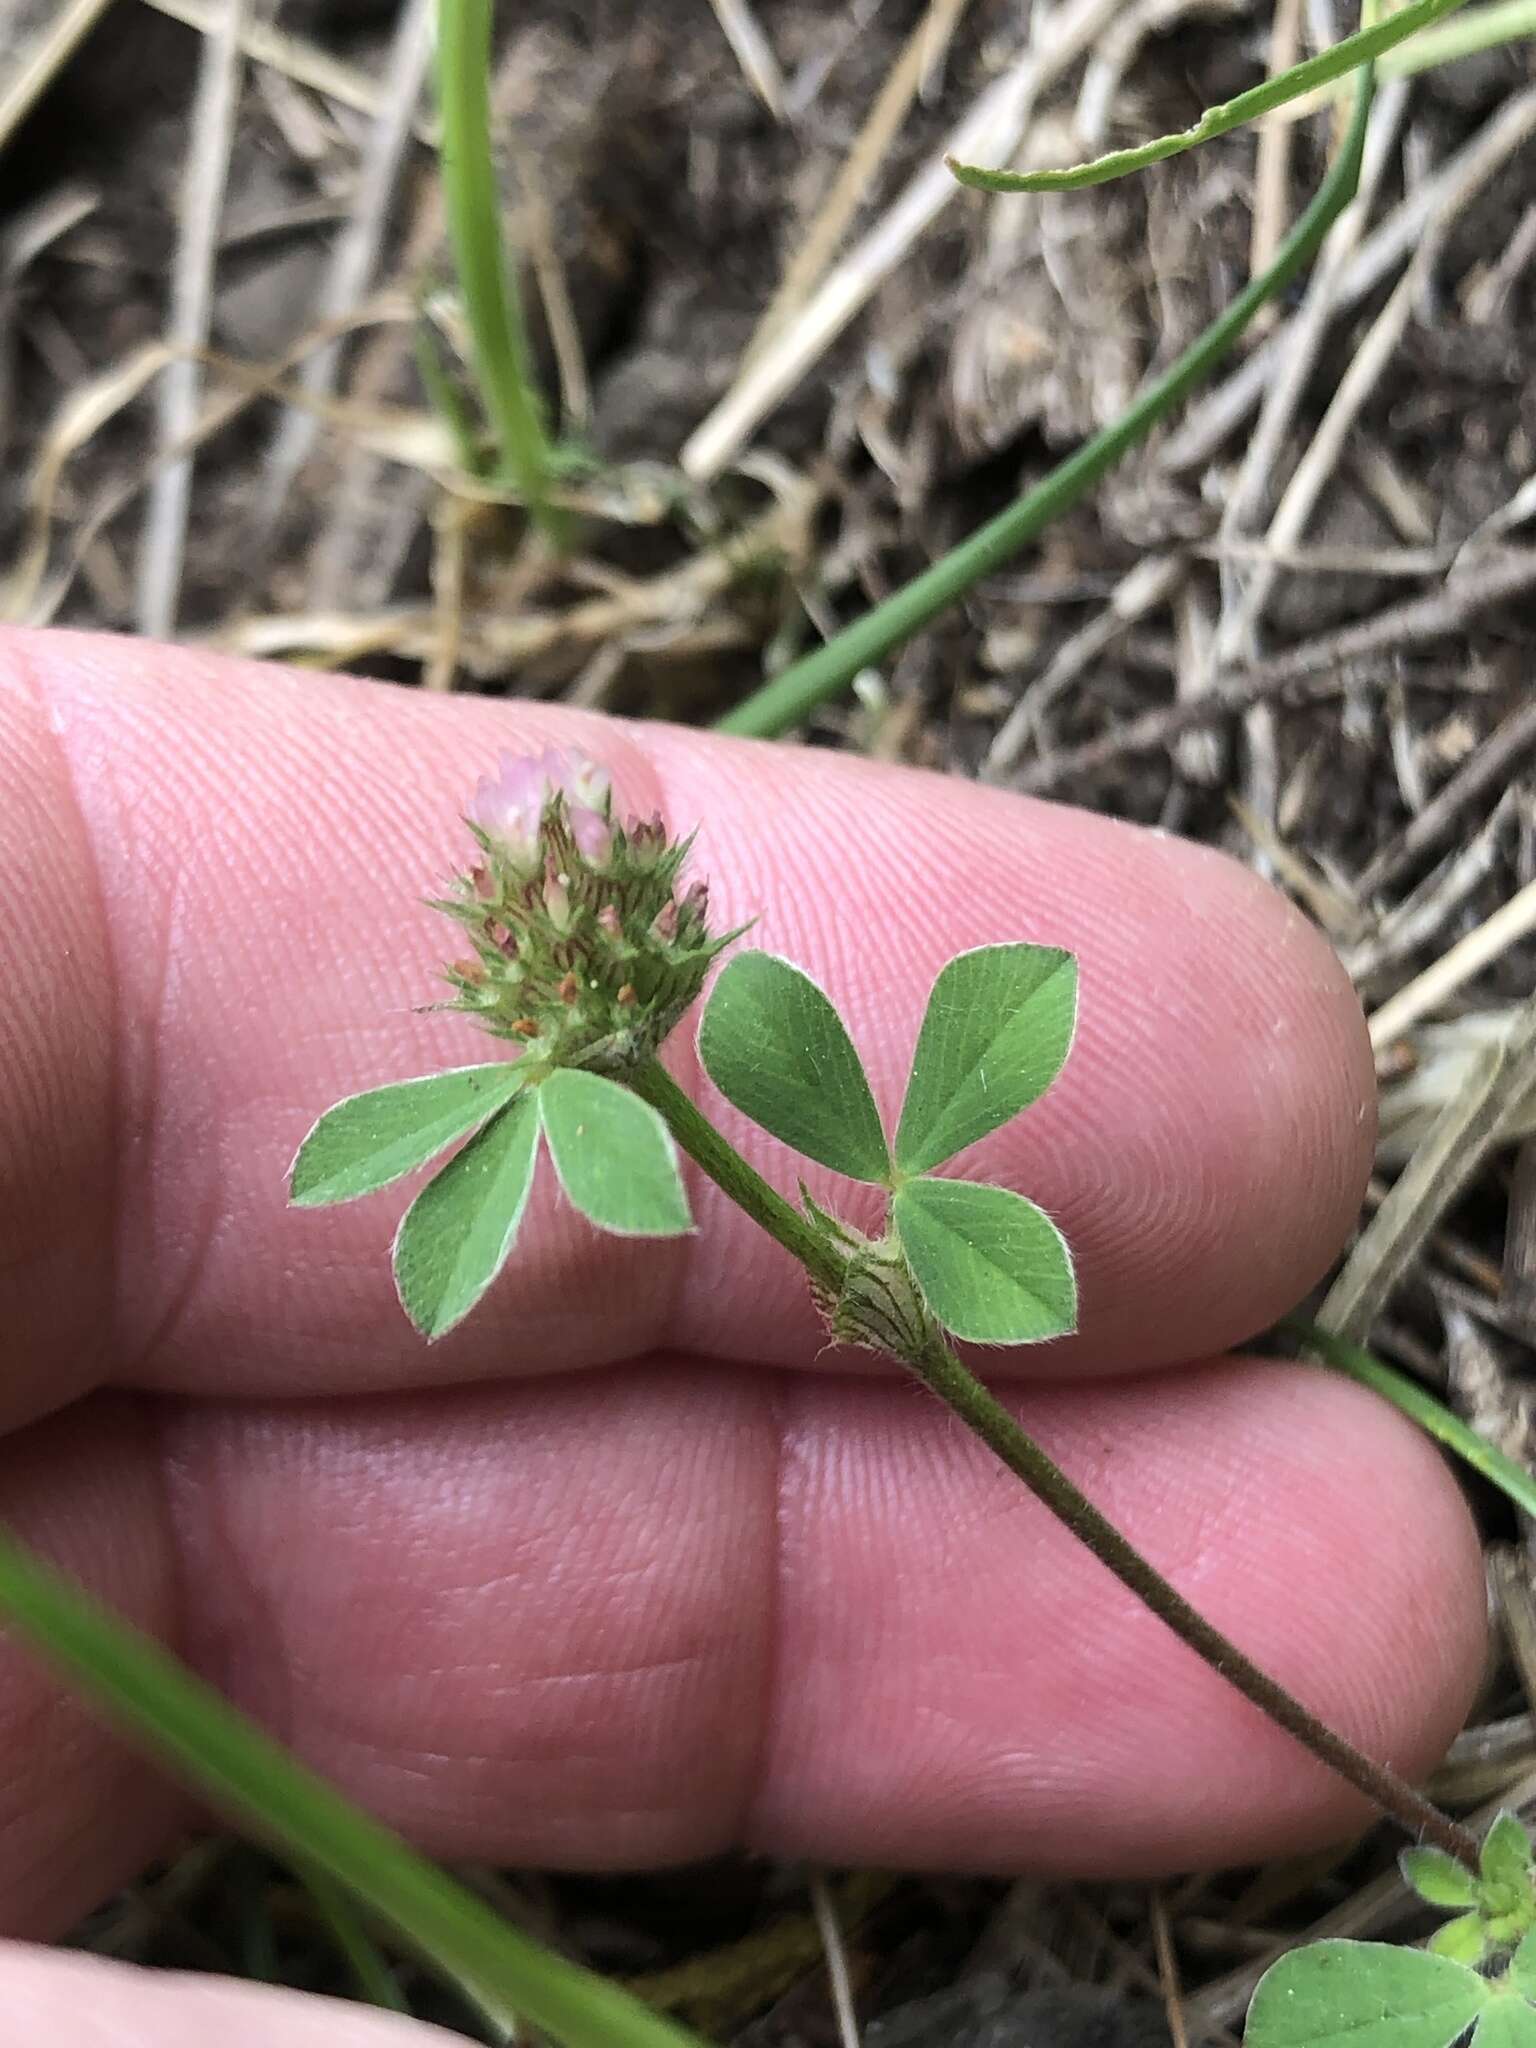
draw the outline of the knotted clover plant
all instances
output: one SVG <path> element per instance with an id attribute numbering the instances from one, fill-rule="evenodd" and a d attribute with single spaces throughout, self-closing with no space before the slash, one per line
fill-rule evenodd
<path id="1" fill-rule="evenodd" d="M 1076 1327 L 1073 1259 L 1058 1226 L 1024 1194 L 943 1171 L 959 1153 L 1019 1115 L 1051 1086 L 1071 1051 L 1079 996 L 1075 958 L 1056 946 L 1003 942 L 959 954 L 941 969 L 928 998 L 894 1139 L 887 1136 L 857 1050 L 829 998 L 801 969 L 765 951 L 739 951 L 718 973 L 698 1030 L 702 1068 L 724 1098 L 799 1155 L 885 1193 L 882 1226 L 871 1235 L 810 1198 L 787 1199 L 750 1165 L 662 1065 L 658 1054 L 739 932 L 711 934 L 707 885 L 683 880 L 693 838 L 672 839 L 660 818 L 620 821 L 606 772 L 579 753 L 550 750 L 537 758 L 503 758 L 498 776 L 481 781 L 466 821 L 479 855 L 437 906 L 458 924 L 469 950 L 446 968 L 447 1004 L 509 1047 L 511 1056 L 371 1090 L 334 1106 L 309 1131 L 292 1168 L 292 1200 L 314 1206 L 350 1200 L 391 1184 L 464 1140 L 408 1207 L 394 1241 L 395 1280 L 407 1315 L 432 1340 L 470 1313 L 514 1251 L 542 1148 L 570 1204 L 601 1231 L 663 1239 L 693 1228 L 678 1156 L 684 1154 L 802 1265 L 831 1337 L 886 1354 L 929 1387 L 1117 1577 L 1250 1701 L 1455 1866 L 1476 1869 L 1476 1840 L 1411 1786 L 1324 1725 L 1195 1610 L 1090 1502 L 962 1362 L 950 1339 L 1012 1345 L 1056 1339 Z"/>

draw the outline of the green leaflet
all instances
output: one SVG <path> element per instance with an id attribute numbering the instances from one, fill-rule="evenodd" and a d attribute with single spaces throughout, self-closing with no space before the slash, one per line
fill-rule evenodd
<path id="1" fill-rule="evenodd" d="M 1076 1021 L 1077 973 L 1075 957 L 1061 949 L 1023 944 L 982 947 L 954 957 L 936 977 L 919 1036 L 895 1145 L 896 1162 L 903 1175 L 927 1172 L 1002 1125 L 1039 1097 L 1058 1074 L 1070 1048 Z"/>
<path id="2" fill-rule="evenodd" d="M 1038 1206 L 1006 1189 L 962 1181 L 919 1178 L 902 1184 L 892 1202 L 892 1217 L 909 1264 L 930 1309 L 944 1327 L 962 1339 L 985 1343 L 1012 1344 L 1039 1342 L 1070 1332 L 1076 1325 L 1076 1290 L 1070 1254 L 1059 1230 Z"/>
<path id="3" fill-rule="evenodd" d="M 430 1181 L 406 1213 L 394 1242 L 394 1268 L 401 1301 L 413 1323 L 427 1338 L 438 1338 L 464 1317 L 486 1291 L 512 1250 L 533 1179 L 539 1124 L 534 1090 L 517 1096 Z"/>
<path id="4" fill-rule="evenodd" d="M 676 1148 L 664 1121 L 654 1108 L 614 1080 L 575 1068 L 551 1072 L 538 1091 L 540 1119 L 560 1181 L 569 1201 L 594 1224 L 612 1234 L 639 1236 L 671 1236 L 690 1232 L 693 1223 L 679 1170 Z"/>
<path id="5" fill-rule="evenodd" d="M 322 1114 L 305 1139 L 291 1168 L 291 1200 L 298 1206 L 317 1206 L 348 1201 L 382 1188 L 430 1160 L 451 1143 L 485 1121 L 524 1084 L 516 1063 L 505 1061 L 440 1073 L 389 1085 L 348 1098 Z"/>
<path id="6" fill-rule="evenodd" d="M 1449 2048 L 1498 1995 L 1491 1984 L 1461 1963 L 1416 1950 L 1366 1942 L 1329 1939 L 1283 1955 L 1265 1974 L 1255 1991 L 1245 2027 L 1246 2048 Z"/>
<path id="7" fill-rule="evenodd" d="M 1484 1888 L 1508 1892 L 1511 1904 L 1533 1904 L 1532 1844 L 1524 1825 L 1514 1813 L 1505 1811 L 1496 1818 L 1483 1841 L 1480 1853 L 1480 1873 Z"/>
<path id="8" fill-rule="evenodd" d="M 698 1032 L 701 1061 L 714 1084 L 731 1103 L 795 1151 L 855 1180 L 881 1184 L 890 1177 L 890 1159 L 879 1114 L 857 1051 L 829 998 L 809 976 L 782 959 L 759 950 L 738 954 L 719 975 Z"/>
<path id="9" fill-rule="evenodd" d="M 1526 1999 L 1536 1999 L 1536 1931 L 1526 1935 L 1517 1948 L 1506 1973 L 1510 1989 Z"/>
<path id="10" fill-rule="evenodd" d="M 1464 1909 L 1475 1905 L 1478 1895 L 1478 1881 L 1474 1874 L 1446 1852 L 1431 1846 L 1416 1845 L 1403 1850 L 1399 1857 L 1399 1866 L 1406 1883 L 1426 1902 L 1447 1909 Z"/>
<path id="11" fill-rule="evenodd" d="M 1478 2021 L 1471 2048 L 1536 2048 L 1536 2010 L 1521 1996 L 1505 1995 L 1497 1998 L 1486 2007 Z"/>

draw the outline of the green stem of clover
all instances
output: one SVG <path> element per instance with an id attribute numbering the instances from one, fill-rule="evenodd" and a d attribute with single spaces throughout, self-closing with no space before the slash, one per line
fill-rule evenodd
<path id="1" fill-rule="evenodd" d="M 1200 1614 L 1103 1514 L 994 1397 L 936 1332 L 899 1361 L 950 1409 L 1069 1531 L 1179 1638 L 1250 1702 L 1413 1836 L 1430 1841 L 1475 1871 L 1478 1853 L 1477 1839 L 1399 1775 L 1368 1757 L 1318 1718 Z M 820 1290 L 837 1296 L 849 1261 L 748 1163 L 656 1060 L 629 1076 L 631 1088 L 660 1112 L 680 1149 L 737 1205 L 801 1264 Z"/>

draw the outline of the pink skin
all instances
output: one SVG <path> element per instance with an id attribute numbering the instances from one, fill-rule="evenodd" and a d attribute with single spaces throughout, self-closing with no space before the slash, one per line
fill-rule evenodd
<path id="1" fill-rule="evenodd" d="M 10 633 L 0 643 L 0 1425 L 0 1500 L 9 1523 L 174 1644 L 353 1794 L 435 1851 L 490 1860 L 637 1866 L 742 1842 L 828 1861 L 1143 1874 L 1289 1850 L 1353 1826 L 1353 1800 L 1180 1647 L 912 1388 L 824 1348 L 794 1268 L 706 1186 L 693 1189 L 698 1236 L 664 1245 L 597 1238 L 539 1180 L 523 1254 L 476 1316 L 436 1348 L 415 1339 L 391 1296 L 386 1248 L 405 1193 L 318 1214 L 283 1207 L 283 1171 L 304 1128 L 339 1094 L 485 1054 L 463 1020 L 422 1015 L 445 930 L 419 900 L 462 853 L 461 794 L 496 752 L 578 744 L 611 771 L 625 811 L 705 826 L 696 862 L 723 926 L 760 913 L 753 940 L 804 964 L 843 1006 L 891 1115 L 931 974 L 955 949 L 1013 936 L 1063 942 L 1082 956 L 1083 1029 L 1060 1086 L 964 1163 L 1043 1199 L 1079 1249 L 1084 1316 L 1075 1340 L 988 1360 L 1025 1422 L 1217 1623 L 1358 1742 L 1408 1770 L 1426 1767 L 1459 1723 L 1480 1667 L 1478 1547 L 1456 1488 L 1431 1449 L 1384 1405 L 1320 1372 L 1222 1355 L 1293 1302 L 1329 1263 L 1353 1218 L 1371 1154 L 1371 1063 L 1357 1009 L 1335 960 L 1303 920 L 1237 866 L 1178 842 L 941 778 L 515 703 L 431 698 L 102 639 Z M 167 1841 L 188 1810 L 16 1648 L 0 1644 L 0 1926 L 54 1934 Z M 48 1957 L 0 1964 L 10 2039 L 30 2048 L 67 2037 L 85 1964 Z M 100 1971 L 114 2043 L 194 2038 L 185 1992 Z M 196 2025 L 236 2048 L 306 2038 L 259 1993 L 199 1989 Z M 766 1173 L 791 1188 L 795 1162 L 711 1097 L 681 1032 L 669 1057 Z M 358 2045 L 435 2037 L 359 2017 Z"/>

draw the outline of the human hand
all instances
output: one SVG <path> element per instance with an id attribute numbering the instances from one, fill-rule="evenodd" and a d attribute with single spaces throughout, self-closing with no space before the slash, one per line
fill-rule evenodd
<path id="1" fill-rule="evenodd" d="M 1273 1853 L 1350 1823 L 1352 1798 L 1181 1646 L 912 1386 L 824 1353 L 800 1274 L 707 1186 L 693 1188 L 697 1238 L 618 1243 L 562 1211 L 542 1178 L 518 1258 L 468 1324 L 428 1351 L 397 1311 L 385 1256 L 400 1192 L 319 1216 L 284 1209 L 284 1170 L 313 1116 L 344 1092 L 487 1055 L 463 1021 L 414 1013 L 432 995 L 442 927 L 419 902 L 460 853 L 462 801 L 501 747 L 575 741 L 606 762 L 624 806 L 703 826 L 697 857 L 722 927 L 760 912 L 753 940 L 793 958 L 830 988 L 890 1110 L 933 971 L 958 948 L 1021 936 L 1067 945 L 1081 957 L 1083 1017 L 1072 1059 L 1047 1098 L 977 1151 L 975 1171 L 1024 1188 L 1060 1221 L 1079 1260 L 1081 1333 L 1044 1353 L 997 1355 L 1022 1419 L 1144 1551 L 1272 1673 L 1359 1744 L 1407 1769 L 1428 1762 L 1458 1724 L 1480 1659 L 1482 1599 L 1473 1531 L 1438 1457 L 1385 1405 L 1315 1370 L 1219 1357 L 1293 1303 L 1329 1261 L 1353 1219 L 1370 1154 L 1370 1056 L 1344 975 L 1306 924 L 1242 870 L 1197 847 L 950 781 L 512 703 L 433 699 L 119 642 L 13 635 L 0 677 L 0 948 L 9 972 L 0 1085 L 0 1498 L 18 1531 L 173 1645 L 352 1795 L 437 1854 L 550 1864 L 645 1865 L 739 1842 L 828 1861 L 1137 1874 Z M 0 1649 L 0 1924 L 17 1934 L 54 1934 L 162 1846 L 188 1809 L 15 1648 Z M 228 2000 L 227 2043 L 303 2038 L 256 1993 L 125 1979 L 96 1991 L 124 2040 L 207 2037 L 210 1995 Z M 39 2014 L 77 2010 L 79 1960 L 4 1961 Z M 712 1097 L 712 1114 L 781 1186 L 789 1157 Z M 358 2014 L 361 2045 L 411 2034 Z M 670 1057 L 699 1089 L 685 1024 Z"/>

